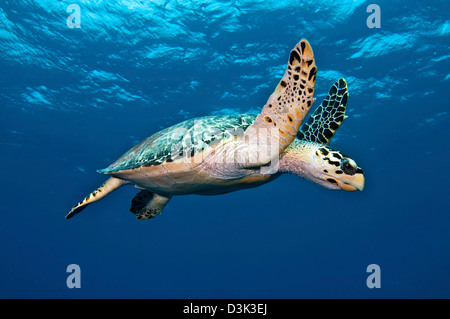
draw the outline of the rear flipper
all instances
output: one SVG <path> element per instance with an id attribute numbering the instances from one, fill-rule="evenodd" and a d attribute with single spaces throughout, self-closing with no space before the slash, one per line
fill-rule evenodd
<path id="1" fill-rule="evenodd" d="M 170 198 L 165 196 L 150 192 L 151 191 L 142 190 L 132 199 L 130 211 L 137 216 L 135 217 L 140 220 L 144 220 L 152 218 L 161 213 L 166 204 L 169 202 Z"/>
<path id="2" fill-rule="evenodd" d="M 71 210 L 64 218 L 69 219 L 80 212 L 88 206 L 88 205 L 101 199 L 127 182 L 127 181 L 117 178 L 111 177 L 101 186 L 90 194 L 82 201 L 75 205 Z"/>

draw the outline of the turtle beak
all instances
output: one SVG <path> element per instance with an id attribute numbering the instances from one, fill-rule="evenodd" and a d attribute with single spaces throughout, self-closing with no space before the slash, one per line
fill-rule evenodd
<path id="1" fill-rule="evenodd" d="M 347 191 L 357 191 L 355 190 L 363 191 L 365 183 L 365 179 L 363 174 L 362 173 L 358 173 L 352 176 L 348 176 L 344 179 L 341 179 L 340 187 L 344 190 Z"/>

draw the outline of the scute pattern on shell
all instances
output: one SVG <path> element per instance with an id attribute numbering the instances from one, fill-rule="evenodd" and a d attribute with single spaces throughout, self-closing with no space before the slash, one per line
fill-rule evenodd
<path id="1" fill-rule="evenodd" d="M 165 161 L 170 162 L 185 157 L 189 157 L 203 151 L 207 148 L 214 148 L 215 146 L 229 141 L 237 136 L 242 136 L 244 131 L 255 121 L 257 115 L 247 114 L 237 114 L 233 115 L 229 115 L 209 116 L 196 118 L 185 121 L 165 129 L 154 134 L 139 144 L 134 147 L 107 168 L 97 171 L 106 174 L 112 173 L 124 170 L 137 168 L 143 166 L 158 165 Z"/>

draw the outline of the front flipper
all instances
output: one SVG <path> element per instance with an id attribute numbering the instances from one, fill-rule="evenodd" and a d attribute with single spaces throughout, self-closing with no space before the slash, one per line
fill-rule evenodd
<path id="1" fill-rule="evenodd" d="M 295 138 L 301 124 L 311 107 L 314 101 L 314 89 L 317 70 L 312 49 L 308 41 L 302 39 L 291 52 L 285 74 L 252 125 L 248 127 L 244 134 L 245 149 L 248 153 L 242 153 L 241 157 L 255 156 L 255 151 L 259 157 L 255 160 L 252 160 L 247 167 L 263 166 L 275 159 L 288 147 Z M 265 154 L 263 149 L 268 149 L 273 150 L 269 153 Z"/>
<path id="2" fill-rule="evenodd" d="M 146 190 L 142 190 L 132 199 L 130 211 L 137 216 L 135 217 L 140 220 L 144 220 L 152 218 L 161 213 L 163 209 L 170 199 L 170 197 L 163 196 Z"/>
<path id="3" fill-rule="evenodd" d="M 321 104 L 310 117 L 307 122 L 304 123 L 297 134 L 298 139 L 327 145 L 346 117 L 345 114 L 348 97 L 347 83 L 342 77 L 331 87 L 327 96 Z"/>

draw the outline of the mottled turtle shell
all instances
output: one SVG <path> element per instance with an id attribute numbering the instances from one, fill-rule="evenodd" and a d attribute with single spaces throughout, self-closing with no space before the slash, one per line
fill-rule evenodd
<path id="1" fill-rule="evenodd" d="M 236 114 L 234 115 L 207 116 L 188 120 L 175 125 L 160 131 L 152 135 L 128 151 L 107 168 L 99 170 L 100 173 L 113 175 L 121 171 L 136 169 L 143 166 L 161 165 L 162 163 L 181 162 L 185 162 L 193 157 L 202 153 L 206 150 L 210 151 L 220 145 L 224 144 L 241 137 L 243 133 L 256 119 L 256 115 L 246 114 Z"/>
<path id="2" fill-rule="evenodd" d="M 191 119 L 170 127 L 154 134 L 131 149 L 106 169 L 99 170 L 99 172 L 132 182 L 137 187 L 168 196 L 184 194 L 216 194 L 228 192 L 235 188 L 253 187 L 270 180 L 270 175 L 242 176 L 235 178 L 225 179 L 220 176 L 213 176 L 207 169 L 203 169 L 209 155 L 217 149 L 229 142 L 242 140 L 246 129 L 255 121 L 257 115 L 239 114 L 238 115 L 210 116 Z"/>

